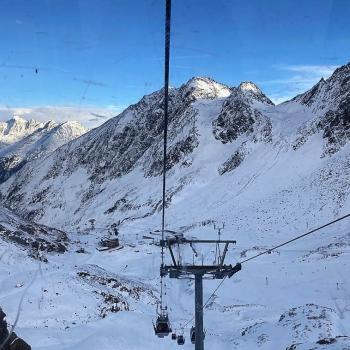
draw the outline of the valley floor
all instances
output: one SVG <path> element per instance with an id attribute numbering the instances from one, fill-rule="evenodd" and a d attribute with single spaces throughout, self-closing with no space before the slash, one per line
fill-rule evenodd
<path id="1" fill-rule="evenodd" d="M 16 332 L 30 343 L 34 350 L 54 349 L 165 349 L 177 349 L 176 343 L 169 338 L 160 340 L 154 336 L 152 327 L 158 294 L 159 248 L 141 236 L 149 232 L 135 225 L 124 229 L 120 236 L 124 249 L 107 252 L 97 252 L 96 247 L 101 233 L 97 231 L 86 235 L 71 234 L 70 252 L 60 255 L 47 254 L 48 263 L 39 262 L 28 257 L 26 251 L 6 242 L 1 242 L 0 259 L 0 303 L 6 312 L 10 323 L 14 321 L 20 299 L 24 295 L 18 326 Z M 347 276 L 350 266 L 348 225 L 340 225 L 286 247 L 270 255 L 263 256 L 244 265 L 241 271 L 223 284 L 205 310 L 206 349 L 285 349 L 293 344 L 300 344 L 294 349 L 350 349 L 350 339 L 346 337 L 350 332 L 350 282 Z M 193 316 L 194 290 L 192 281 L 167 279 L 167 301 L 173 328 L 181 333 L 181 326 Z M 259 246 L 246 237 L 235 237 L 238 241 L 237 247 L 229 252 L 227 260 L 234 263 L 259 251 Z M 204 281 L 205 301 L 219 281 Z M 265 246 L 273 246 L 281 237 L 276 236 L 265 239 Z M 200 230 L 205 238 L 215 234 L 211 226 Z M 190 324 L 185 329 L 186 343 L 183 348 L 194 348 L 188 339 Z M 319 339 L 334 338 L 329 345 L 316 344 Z M 85 253 L 75 253 L 78 248 L 84 248 Z M 211 252 L 206 252 L 205 256 L 209 257 Z"/>

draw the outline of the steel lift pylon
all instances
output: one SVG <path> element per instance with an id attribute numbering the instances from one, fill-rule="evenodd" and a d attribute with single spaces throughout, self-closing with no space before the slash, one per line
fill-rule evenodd
<path id="1" fill-rule="evenodd" d="M 195 350 L 204 350 L 204 339 L 203 316 L 203 311 L 204 307 L 203 302 L 203 278 L 220 279 L 233 277 L 232 276 L 242 269 L 240 262 L 235 265 L 225 265 L 224 261 L 228 250 L 229 244 L 236 244 L 236 240 L 209 240 L 189 239 L 179 236 L 175 236 L 160 241 L 161 247 L 170 249 L 169 250 L 172 262 L 172 265 L 168 265 L 162 264 L 160 268 L 160 275 L 163 277 L 169 275 L 169 277 L 178 279 L 183 278 L 195 279 Z M 213 265 L 185 265 L 176 261 L 173 249 L 173 246 L 177 246 L 181 244 L 188 244 L 192 247 L 193 244 L 225 244 L 223 254 L 219 256 L 218 263 Z"/>

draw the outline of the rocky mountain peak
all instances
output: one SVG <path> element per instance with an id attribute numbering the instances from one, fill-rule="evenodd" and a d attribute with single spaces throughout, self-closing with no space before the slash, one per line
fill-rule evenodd
<path id="1" fill-rule="evenodd" d="M 227 86 L 219 83 L 210 78 L 204 77 L 192 77 L 187 83 L 180 87 L 180 91 L 182 92 L 185 97 L 191 97 L 192 100 L 201 99 L 206 99 L 223 98 L 228 97 L 231 93 L 231 89 Z"/>
<path id="2" fill-rule="evenodd" d="M 44 126 L 43 123 L 32 119 L 30 120 L 26 120 L 19 116 L 15 115 L 9 120 L 5 122 L 0 123 L 0 141 L 6 144 L 10 144 L 32 133 L 36 130 Z"/>
<path id="3" fill-rule="evenodd" d="M 344 77 L 348 77 L 350 73 L 350 62 L 348 62 L 348 63 L 336 69 L 332 75 L 329 79 L 329 80 L 334 79 L 343 79 Z"/>
<path id="4" fill-rule="evenodd" d="M 71 120 L 72 121 L 67 121 L 62 123 L 61 126 L 65 126 L 64 127 L 73 129 L 77 128 L 81 129 L 82 128 L 86 130 L 86 129 L 82 124 L 77 121 Z"/>
<path id="5" fill-rule="evenodd" d="M 20 116 L 16 115 L 15 115 L 8 121 L 10 121 L 14 120 L 12 121 L 22 122 L 26 122 L 26 120 Z"/>
<path id="6" fill-rule="evenodd" d="M 323 78 L 321 78 L 320 81 L 309 90 L 305 93 L 297 96 L 292 100 L 294 100 L 305 105 L 310 106 L 316 101 L 322 92 L 322 91 L 327 84 L 327 81 Z"/>
<path id="7" fill-rule="evenodd" d="M 250 91 L 256 94 L 260 94 L 262 93 L 259 87 L 255 84 L 252 82 L 248 81 L 246 82 L 241 82 L 238 88 L 243 91 Z"/>
<path id="8" fill-rule="evenodd" d="M 350 98 L 350 63 L 347 64 L 336 69 L 332 75 L 327 80 L 321 78 L 319 82 L 306 92 L 295 97 L 293 100 L 309 107 L 319 115 L 322 115 L 329 110 L 337 110 L 342 103 Z"/>
<path id="9" fill-rule="evenodd" d="M 50 120 L 46 122 L 44 126 L 44 128 L 49 129 L 51 129 L 58 126 L 58 123 L 57 122 L 53 120 Z"/>
<path id="10" fill-rule="evenodd" d="M 7 123 L 9 126 L 20 127 L 25 127 L 27 128 L 32 126 L 41 125 L 42 123 L 38 121 L 33 119 L 27 120 L 20 116 L 16 115 L 14 115 L 11 119 L 7 121 Z"/>
<path id="11" fill-rule="evenodd" d="M 255 83 L 248 81 L 244 82 L 241 82 L 237 89 L 241 92 L 246 96 L 263 103 L 269 105 L 274 105 L 274 104 L 262 91 Z"/>
<path id="12" fill-rule="evenodd" d="M 60 136 L 65 136 L 66 138 L 73 139 L 80 136 L 86 132 L 87 132 L 87 130 L 83 125 L 76 121 L 68 121 L 63 123 L 58 126 L 58 133 L 62 135 Z"/>

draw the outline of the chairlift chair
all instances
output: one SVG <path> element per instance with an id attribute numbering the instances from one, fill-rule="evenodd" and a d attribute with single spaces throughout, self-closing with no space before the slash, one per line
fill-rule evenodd
<path id="1" fill-rule="evenodd" d="M 192 326 L 190 331 L 190 335 L 191 343 L 194 344 L 195 344 L 195 327 Z"/>
<path id="2" fill-rule="evenodd" d="M 169 318 L 167 314 L 162 314 L 157 316 L 156 324 L 154 326 L 155 335 L 159 337 L 160 338 L 162 338 L 169 335 L 172 331 L 170 324 Z"/>
<path id="3" fill-rule="evenodd" d="M 185 339 L 183 335 L 178 335 L 177 338 L 177 344 L 180 345 L 184 345 L 185 343 Z"/>
<path id="4" fill-rule="evenodd" d="M 195 344 L 196 339 L 196 335 L 195 328 L 196 327 L 192 326 L 190 331 L 190 335 L 191 343 L 194 344 Z M 203 338 L 205 338 L 206 331 L 204 330 L 203 334 Z"/>
<path id="5" fill-rule="evenodd" d="M 177 338 L 177 336 L 175 332 L 173 334 L 172 332 L 171 338 L 172 340 L 176 340 Z"/>

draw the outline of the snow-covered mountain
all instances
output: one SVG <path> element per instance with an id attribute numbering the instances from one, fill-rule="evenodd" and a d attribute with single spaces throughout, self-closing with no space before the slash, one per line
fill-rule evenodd
<path id="1" fill-rule="evenodd" d="M 70 141 L 75 139 L 83 134 L 88 130 L 79 123 L 74 121 L 66 122 L 59 124 L 54 121 L 49 121 L 45 123 L 40 123 L 33 120 L 27 121 L 19 117 L 15 117 L 7 122 L 2 124 L 6 126 L 3 130 L 3 134 L 0 136 L 0 140 L 12 143 L 2 145 L 0 149 L 0 183 L 6 180 L 12 175 L 18 171 L 23 165 L 32 160 L 43 157 Z"/>
<path id="2" fill-rule="evenodd" d="M 350 65 L 348 65 L 338 68 L 330 78 L 326 80 L 322 79 L 310 90 L 305 93 L 294 98 L 295 101 L 303 105 L 308 106 L 317 117 L 309 122 L 302 131 L 296 147 L 303 143 L 313 135 L 321 132 L 325 141 L 323 155 L 335 153 L 350 140 Z"/>
<path id="3" fill-rule="evenodd" d="M 3 188 L 9 188 L 6 204 L 10 206 L 14 198 L 23 190 L 29 197 L 25 199 L 20 195 L 25 202 L 33 202 L 31 196 L 44 190 L 49 196 L 40 196 L 41 200 L 32 206 L 25 204 L 22 212 L 39 221 L 49 207 L 66 206 L 70 202 L 73 206 L 69 211 L 74 214 L 69 218 L 64 214 L 67 225 L 92 219 L 114 221 L 118 212 L 118 206 L 130 201 L 129 197 L 131 192 L 148 194 L 149 198 L 127 214 L 134 211 L 136 215 L 149 215 L 157 210 L 159 203 L 159 182 L 158 177 L 161 173 L 162 111 L 163 95 L 160 91 L 145 97 L 120 115 L 55 152 L 42 162 L 38 160 L 36 164 L 25 167 L 13 181 L 9 181 Z M 252 83 L 243 83 L 237 88 L 230 88 L 207 78 L 194 78 L 178 89 L 172 89 L 170 96 L 169 169 L 181 168 L 172 175 L 174 184 L 169 193 L 170 197 L 183 188 L 198 171 L 202 171 L 208 161 L 218 163 L 209 169 L 218 178 L 231 167 L 238 154 L 249 153 L 249 148 L 258 142 L 272 143 L 271 120 L 260 111 L 274 107 L 272 102 Z M 74 188 L 68 194 L 76 199 L 65 198 L 64 189 L 59 183 L 69 181 L 78 175 L 79 186 L 75 181 Z M 97 208 L 102 211 L 100 218 L 95 218 L 86 212 L 97 206 L 92 203 L 100 198 L 105 203 Z M 141 171 L 141 180 L 134 183 L 127 178 Z M 111 186 L 106 192 L 114 193 L 107 202 L 103 194 L 106 185 Z M 26 178 L 25 186 L 34 186 L 30 190 L 17 185 L 21 182 L 22 176 Z M 139 191 L 137 187 L 146 185 L 154 191 Z M 17 209 L 22 205 L 15 200 Z M 128 186 L 123 185 L 123 181 L 130 182 Z M 80 192 L 77 198 L 73 192 Z M 58 181 L 51 180 L 64 176 Z M 112 187 L 118 186 L 117 193 Z M 130 186 L 135 186 L 130 193 Z M 120 221 L 125 219 L 121 214 Z M 40 181 L 40 187 L 35 185 Z M 17 190 L 12 191 L 13 185 Z"/>
<path id="4" fill-rule="evenodd" d="M 316 87 L 288 102 L 275 106 L 255 84 L 244 82 L 237 88 L 231 88 L 207 78 L 194 78 L 179 88 L 171 89 L 170 96 L 168 198 L 178 203 L 183 200 L 197 202 L 199 185 L 202 198 L 204 187 L 210 194 L 208 200 L 216 203 L 211 188 L 235 184 L 223 207 L 225 207 L 245 189 L 252 191 L 273 176 L 275 184 L 270 195 L 295 185 L 295 178 L 314 175 L 334 162 L 345 161 L 340 155 L 325 157 L 347 145 L 348 121 L 339 119 L 339 115 L 345 116 L 345 109 L 348 104 L 349 65 L 335 71 L 334 75 L 324 82 L 321 89 Z M 49 222 L 60 227 L 75 225 L 84 225 L 92 219 L 100 226 L 117 221 L 131 221 L 157 213 L 160 201 L 160 181 L 162 154 L 162 90 L 145 97 L 118 116 L 54 152 L 49 157 L 23 168 L 21 172 L 2 186 L 6 205 L 14 207 L 24 215 L 42 222 Z M 309 153 L 313 153 L 312 162 L 302 168 L 298 175 L 290 176 L 296 171 L 288 166 L 294 162 L 300 163 Z M 205 220 L 207 215 L 198 215 L 197 221 Z M 218 197 L 222 197 L 222 190 L 218 188 Z M 308 186 L 299 182 L 298 186 Z M 338 211 L 338 203 L 333 210 Z M 222 213 L 222 208 L 215 209 Z"/>
<path id="5" fill-rule="evenodd" d="M 167 227 L 189 236 L 216 238 L 211 222 L 225 222 L 224 238 L 237 239 L 237 247 L 228 253 L 228 261 L 235 262 L 344 214 L 350 212 L 350 158 L 349 153 L 350 63 L 336 70 L 331 77 L 290 101 L 275 106 L 253 82 L 243 82 L 237 87 L 229 87 L 207 78 L 193 78 L 180 87 L 170 89 L 170 104 L 167 187 Z M 149 233 L 159 228 L 160 220 L 162 160 L 163 90 L 146 96 L 113 119 L 55 150 L 46 157 L 31 161 L 1 185 L 3 203 L 28 220 L 32 220 L 67 231 L 72 243 L 69 251 L 62 256 L 48 258 L 47 273 L 69 302 L 59 297 L 42 309 L 42 317 L 49 328 L 34 336 L 28 329 L 39 326 L 39 321 L 32 323 L 27 319 L 34 310 L 29 304 L 22 331 L 34 342 L 46 340 L 37 349 L 59 349 L 64 327 L 71 327 L 66 330 L 67 349 L 94 349 L 106 345 L 131 349 L 177 347 L 169 340 L 159 340 L 152 335 L 151 319 L 155 308 L 159 270 L 159 252 Z M 205 309 L 208 349 L 349 349 L 350 285 L 345 271 L 349 269 L 349 222 L 345 222 L 246 265 L 232 280 L 227 281 Z M 170 315 L 177 330 L 193 315 L 193 284 L 188 281 L 169 280 L 167 297 Z M 118 229 L 123 250 L 102 253 L 95 250 L 99 240 L 114 223 Z M 216 286 L 213 281 L 206 281 L 205 299 Z M 201 251 L 199 259 L 212 260 L 212 251 Z M 92 301 L 91 292 L 99 296 L 98 303 Z M 79 255 L 74 251 L 83 247 L 85 252 Z M 54 286 L 48 300 L 54 298 Z M 108 316 L 102 322 L 97 315 Z M 115 312 L 128 309 L 135 312 Z M 35 288 L 40 291 L 39 281 Z"/>
<path id="6" fill-rule="evenodd" d="M 18 116 L 14 116 L 13 118 L 5 122 L 0 122 L 0 140 L 1 144 L 11 144 L 32 133 L 36 130 L 42 128 L 44 124 L 40 122 L 33 119 L 29 120 L 26 120 Z"/>

